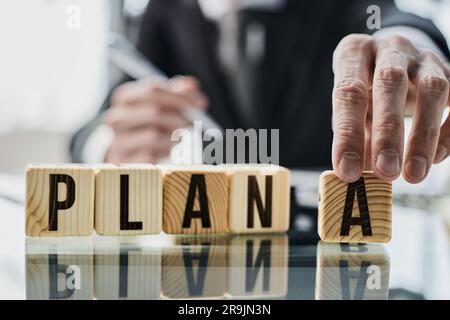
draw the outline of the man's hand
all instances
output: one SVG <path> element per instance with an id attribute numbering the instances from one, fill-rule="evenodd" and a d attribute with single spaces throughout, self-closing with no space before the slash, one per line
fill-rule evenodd
<path id="1" fill-rule="evenodd" d="M 333 66 L 335 81 L 333 93 L 333 124 L 334 136 L 332 157 L 334 170 L 340 179 L 351 183 L 359 178 L 363 169 L 373 170 L 379 178 L 391 181 L 397 179 L 402 172 L 405 179 L 411 183 L 418 183 L 424 180 L 428 173 L 432 164 L 442 162 L 450 153 L 450 118 L 441 128 L 441 122 L 444 110 L 449 102 L 449 87 L 450 67 L 446 62 L 433 52 L 417 48 L 407 39 L 399 36 L 376 38 L 366 35 L 349 35 L 341 41 L 334 53 Z M 404 117 L 407 101 L 414 101 L 412 130 L 404 153 Z"/>
<path id="2" fill-rule="evenodd" d="M 207 100 L 200 90 L 198 82 L 193 77 L 178 77 L 163 83 L 159 83 L 148 80 L 135 81 L 126 83 L 117 88 L 113 93 L 111 101 L 111 107 L 105 114 L 103 119 L 105 123 L 113 129 L 115 136 L 113 142 L 106 155 L 105 162 L 125 163 L 130 162 L 144 162 L 155 163 L 169 154 L 172 145 L 171 140 L 171 134 L 176 129 L 188 126 L 188 122 L 183 115 L 183 110 L 187 106 L 203 109 L 207 106 Z"/>

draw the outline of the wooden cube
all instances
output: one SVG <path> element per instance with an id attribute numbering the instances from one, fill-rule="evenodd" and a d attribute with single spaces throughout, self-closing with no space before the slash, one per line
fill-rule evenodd
<path id="1" fill-rule="evenodd" d="M 197 166 L 183 166 L 165 167 L 163 171 L 164 175 L 163 184 L 163 231 L 169 234 L 201 234 L 220 233 L 227 232 L 228 228 L 228 188 L 229 184 L 226 172 L 213 166 L 201 165 Z"/>
<path id="2" fill-rule="evenodd" d="M 57 242 L 55 238 L 32 237 L 26 239 L 26 299 L 31 300 L 83 300 L 94 299 L 94 261 L 92 239 L 88 237 L 77 238 L 75 247 L 73 238 L 58 238 Z"/>
<path id="3" fill-rule="evenodd" d="M 281 298 L 287 294 L 288 282 L 288 239 L 286 235 L 282 234 L 280 235 L 245 235 L 233 236 L 230 240 L 228 254 L 228 278 L 227 295 L 234 299 Z"/>
<path id="4" fill-rule="evenodd" d="M 26 234 L 30 236 L 71 236 L 92 235 L 94 224 L 94 195 L 95 173 L 93 169 L 83 165 L 75 165 L 64 164 L 60 165 L 29 165 L 26 170 Z"/>
<path id="5" fill-rule="evenodd" d="M 383 181 L 378 178 L 371 172 L 364 172 L 362 177 L 357 181 L 353 183 L 346 183 L 338 179 L 336 175 L 331 171 L 326 171 L 320 176 L 319 209 L 318 225 L 320 238 L 326 242 L 363 243 L 369 243 L 374 242 L 382 243 L 390 241 L 391 235 L 392 187 L 391 183 Z"/>
<path id="6" fill-rule="evenodd" d="M 167 299 L 221 299 L 225 297 L 227 281 L 227 236 L 205 235 L 198 236 L 178 236 L 175 242 L 175 246 L 165 249 L 163 253 L 162 290 L 162 298 Z"/>
<path id="7" fill-rule="evenodd" d="M 383 245 L 377 244 L 340 244 L 319 242 L 317 256 L 316 289 L 316 299 L 321 300 L 384 300 L 388 299 L 389 285 L 390 262 L 389 256 Z"/>
<path id="8" fill-rule="evenodd" d="M 156 234 L 161 232 L 162 228 L 162 177 L 161 170 L 155 166 L 148 164 L 129 164 L 125 165 L 104 165 L 97 168 L 96 178 L 95 199 L 95 228 L 97 234 L 104 235 L 125 235 Z"/>
<path id="9" fill-rule="evenodd" d="M 136 241 L 136 238 L 130 237 L 98 237 L 95 242 L 95 275 L 94 279 L 95 287 L 95 297 L 100 300 L 152 300 L 160 298 L 161 288 L 162 250 L 153 244 L 158 241 L 159 234 L 153 236 L 139 236 L 140 240 L 144 237 L 145 241 Z"/>
<path id="10" fill-rule="evenodd" d="M 290 203 L 290 178 L 289 171 L 285 168 L 273 165 L 248 165 L 244 164 L 234 165 L 233 164 L 220 166 L 226 169 L 230 177 L 229 227 L 231 232 L 236 233 L 252 233 L 283 232 L 287 231 L 289 227 Z"/>

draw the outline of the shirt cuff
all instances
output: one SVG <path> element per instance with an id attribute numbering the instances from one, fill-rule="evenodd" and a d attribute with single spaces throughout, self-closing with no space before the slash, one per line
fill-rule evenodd
<path id="1" fill-rule="evenodd" d="M 99 163 L 103 163 L 107 152 L 112 143 L 114 137 L 114 133 L 112 129 L 107 126 L 102 124 L 97 127 L 89 136 L 82 150 L 82 158 L 81 158 L 84 163 L 89 163 L 94 164 Z"/>

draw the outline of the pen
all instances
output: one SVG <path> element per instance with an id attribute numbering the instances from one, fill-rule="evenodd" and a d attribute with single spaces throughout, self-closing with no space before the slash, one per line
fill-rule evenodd
<path id="1" fill-rule="evenodd" d="M 169 79 L 166 75 L 136 49 L 133 44 L 120 34 L 112 33 L 109 45 L 110 60 L 115 65 L 130 76 L 136 79 L 148 78 L 161 81 Z M 185 116 L 190 122 L 201 121 L 203 130 L 214 129 L 223 130 L 219 124 L 208 115 L 205 112 L 197 110 L 187 105 L 185 111 Z"/>
<path id="2" fill-rule="evenodd" d="M 0 199 L 2 199 L 17 205 L 22 205 L 24 203 L 23 200 L 20 200 L 16 198 L 6 195 L 2 194 L 1 194 L 0 195 Z"/>

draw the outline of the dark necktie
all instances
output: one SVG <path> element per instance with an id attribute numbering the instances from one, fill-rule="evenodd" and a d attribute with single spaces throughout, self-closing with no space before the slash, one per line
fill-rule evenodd
<path id="1" fill-rule="evenodd" d="M 247 127 L 260 127 L 258 101 L 257 97 L 258 87 L 258 80 L 261 63 L 264 57 L 265 37 L 265 30 L 263 25 L 254 19 L 250 11 L 244 11 L 231 12 L 224 16 L 219 22 L 220 35 L 219 46 L 219 52 L 220 60 L 225 71 L 231 91 L 240 110 L 240 113 Z"/>

